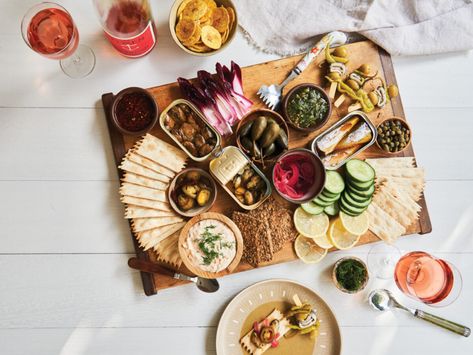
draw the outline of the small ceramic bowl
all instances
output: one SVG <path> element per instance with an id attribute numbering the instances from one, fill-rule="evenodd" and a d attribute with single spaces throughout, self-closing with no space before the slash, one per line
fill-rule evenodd
<path id="1" fill-rule="evenodd" d="M 215 202 L 217 195 L 217 189 L 216 184 L 214 180 L 209 173 L 202 169 L 196 168 L 187 168 L 182 171 L 174 177 L 169 186 L 168 191 L 168 198 L 170 202 L 171 207 L 179 214 L 185 217 L 193 217 L 199 214 L 203 213 L 207 211 L 212 207 Z M 191 172 L 195 172 L 200 174 L 201 178 L 205 180 L 206 184 L 210 187 L 210 196 L 206 204 L 203 206 L 196 205 L 194 208 L 187 210 L 183 210 L 178 206 L 177 201 L 177 195 L 176 186 L 181 179 Z"/>
<path id="2" fill-rule="evenodd" d="M 382 148 L 382 147 L 379 141 L 381 138 L 378 131 L 378 134 L 376 141 L 376 144 L 380 150 L 387 154 L 392 155 L 396 155 L 400 153 L 405 151 L 411 144 L 412 138 L 412 130 L 410 126 L 403 118 L 394 116 L 395 117 L 388 118 L 382 121 L 382 122 L 377 125 L 377 132 L 383 123 L 391 121 L 397 122 L 401 122 L 401 125 L 406 128 L 409 132 L 409 140 L 406 145 L 405 147 L 400 150 L 393 152 L 388 151 Z"/>
<path id="3" fill-rule="evenodd" d="M 218 53 L 228 46 L 231 43 L 235 36 L 238 25 L 238 17 L 236 8 L 231 0 L 215 0 L 217 6 L 224 6 L 225 8 L 229 7 L 233 9 L 233 13 L 235 14 L 235 20 L 232 26 L 229 30 L 228 38 L 224 44 L 218 49 L 207 52 L 196 52 L 191 50 L 183 45 L 177 37 L 175 29 L 177 24 L 178 15 L 177 13 L 180 6 L 185 0 L 176 0 L 173 5 L 170 11 L 169 18 L 169 26 L 172 38 L 175 42 L 181 49 L 187 53 L 197 56 L 210 56 Z"/>
<path id="4" fill-rule="evenodd" d="M 335 264 L 332 270 L 332 279 L 336 287 L 341 291 L 346 293 L 353 294 L 357 293 L 363 290 L 366 286 L 368 284 L 369 278 L 368 268 L 365 262 L 360 259 L 359 258 L 350 256 L 351 257 L 344 257 L 338 260 Z M 339 283 L 337 279 L 336 274 L 337 269 L 342 262 L 346 261 L 347 260 L 354 260 L 360 263 L 364 268 L 366 272 L 366 276 L 364 281 L 360 287 L 361 288 L 359 288 L 355 290 L 350 290 L 346 289 Z"/>
<path id="5" fill-rule="evenodd" d="M 281 197 L 288 201 L 292 203 L 299 204 L 305 203 L 310 201 L 322 192 L 325 184 L 326 175 L 326 171 L 324 166 L 322 162 L 318 156 L 310 150 L 302 148 L 295 148 L 297 149 L 292 149 L 282 154 L 277 160 L 273 168 L 272 173 L 272 179 L 273 185 L 275 189 Z M 299 199 L 293 199 L 280 191 L 274 183 L 275 179 L 275 170 L 278 163 L 282 161 L 289 156 L 295 154 L 301 154 L 307 157 L 307 160 L 311 162 L 314 167 L 315 173 L 314 181 L 309 190 Z"/>
<path id="6" fill-rule="evenodd" d="M 282 103 L 282 111 L 285 118 L 288 124 L 292 127 L 298 130 L 306 132 L 312 132 L 319 129 L 325 125 L 329 118 L 331 114 L 332 108 L 332 104 L 330 99 L 325 91 L 321 87 L 311 83 L 305 83 L 294 86 L 284 97 Z M 312 88 L 318 91 L 327 102 L 328 104 L 328 110 L 324 118 L 316 124 L 309 127 L 300 127 L 292 122 L 288 113 L 288 105 L 292 95 L 296 94 L 300 90 L 307 87 Z"/>
<path id="7" fill-rule="evenodd" d="M 159 109 L 153 97 L 147 90 L 137 87 L 130 87 L 122 90 L 116 95 L 112 104 L 111 112 L 112 120 L 115 126 L 122 134 L 136 136 L 140 136 L 146 133 L 153 128 L 158 120 Z M 149 124 L 147 124 L 145 128 L 135 131 L 127 129 L 121 125 L 118 118 L 118 114 L 119 104 L 131 94 L 139 94 L 144 96 L 149 101 L 151 109 L 151 118 Z"/>
<path id="8" fill-rule="evenodd" d="M 261 160 L 256 159 L 251 156 L 250 151 L 243 146 L 240 139 L 240 133 L 243 126 L 248 122 L 253 121 L 260 116 L 265 116 L 274 119 L 279 125 L 281 129 L 285 132 L 289 142 L 289 130 L 287 125 L 285 121 L 281 115 L 274 111 L 267 109 L 257 109 L 251 111 L 244 116 L 240 121 L 237 127 L 236 134 L 236 142 L 238 147 L 254 162 L 260 164 L 262 163 Z M 263 158 L 263 164 L 271 164 L 275 162 L 278 156 L 288 150 L 287 149 L 281 149 L 272 155 L 267 158 Z"/>

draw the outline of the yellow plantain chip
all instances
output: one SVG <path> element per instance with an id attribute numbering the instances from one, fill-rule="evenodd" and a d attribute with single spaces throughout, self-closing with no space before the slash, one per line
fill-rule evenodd
<path id="1" fill-rule="evenodd" d="M 195 52 L 199 52 L 199 53 L 212 51 L 213 50 L 204 44 L 195 44 L 193 45 L 188 46 L 189 49 Z"/>
<path id="2" fill-rule="evenodd" d="M 184 0 L 180 5 L 177 11 L 177 15 L 180 16 L 182 13 L 184 9 L 187 5 L 188 4 L 192 1 L 194 0 Z"/>
<path id="3" fill-rule="evenodd" d="M 236 18 L 235 13 L 233 9 L 234 8 L 228 7 L 226 9 L 229 15 L 229 27 L 228 25 L 229 31 L 231 31 L 235 22 Z"/>
<path id="4" fill-rule="evenodd" d="M 217 7 L 217 5 L 215 1 L 213 0 L 204 0 L 204 1 L 207 5 L 210 10 L 211 10 Z"/>
<path id="5" fill-rule="evenodd" d="M 215 49 L 216 49 L 220 48 L 222 44 L 222 38 L 220 33 L 218 30 L 211 26 L 203 26 L 201 30 L 201 37 L 204 44 L 210 48 Z"/>
<path id="6" fill-rule="evenodd" d="M 176 26 L 176 35 L 181 42 L 185 42 L 192 38 L 192 37 L 195 33 L 197 29 L 197 24 L 195 21 L 185 18 L 181 19 Z"/>
<path id="7" fill-rule="evenodd" d="M 230 20 L 229 15 L 226 9 L 222 6 L 223 7 L 218 7 L 213 10 L 211 20 L 212 18 L 212 26 L 217 29 L 220 33 L 224 33 L 227 29 L 229 25 Z"/>
<path id="8" fill-rule="evenodd" d="M 208 7 L 206 3 L 202 0 L 192 0 L 192 1 L 188 3 L 185 7 L 182 12 L 182 17 L 184 18 L 188 18 L 194 20 L 198 20 L 206 14 Z"/>
<path id="9" fill-rule="evenodd" d="M 229 29 L 227 28 L 225 32 L 222 35 L 222 43 L 225 43 L 227 41 L 229 33 Z"/>
<path id="10" fill-rule="evenodd" d="M 201 34 L 201 29 L 200 25 L 197 24 L 196 26 L 196 30 L 190 38 L 184 42 L 181 42 L 185 45 L 188 46 L 194 44 L 200 40 Z"/>

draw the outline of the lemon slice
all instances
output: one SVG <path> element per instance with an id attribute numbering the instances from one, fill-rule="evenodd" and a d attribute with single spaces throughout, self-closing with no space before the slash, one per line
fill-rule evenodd
<path id="1" fill-rule="evenodd" d="M 330 227 L 328 231 L 328 237 L 331 243 L 337 248 L 341 250 L 349 249 L 356 245 L 360 238 L 360 235 L 353 234 L 346 230 L 343 225 L 340 218 L 337 218 L 331 222 Z"/>
<path id="2" fill-rule="evenodd" d="M 311 264 L 316 263 L 320 261 L 325 257 L 327 253 L 327 249 L 321 248 L 315 243 L 313 239 L 305 237 L 299 234 L 295 241 L 294 246 L 296 254 L 304 263 Z"/>
<path id="3" fill-rule="evenodd" d="M 329 218 L 325 213 L 321 213 L 317 215 L 312 215 L 307 213 L 299 206 L 294 213 L 294 223 L 296 228 L 298 232 L 304 236 L 310 238 L 314 238 L 326 234 L 329 226 Z"/>
<path id="4" fill-rule="evenodd" d="M 341 211 L 340 210 L 339 216 L 342 224 L 345 229 L 349 232 L 356 235 L 363 235 L 368 231 L 369 227 L 369 218 L 367 212 L 365 211 L 361 214 L 357 216 L 350 216 Z"/>
<path id="5" fill-rule="evenodd" d="M 325 249 L 329 249 L 333 247 L 333 245 L 330 241 L 327 236 L 327 234 L 322 234 L 324 235 L 317 236 L 312 238 L 316 244 Z"/>

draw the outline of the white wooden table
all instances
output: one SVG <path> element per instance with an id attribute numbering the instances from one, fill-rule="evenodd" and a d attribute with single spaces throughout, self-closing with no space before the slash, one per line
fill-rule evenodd
<path id="1" fill-rule="evenodd" d="M 287 278 L 302 282 L 316 290 L 332 307 L 341 325 L 344 354 L 473 354 L 473 342 L 412 318 L 403 313 L 381 314 L 371 310 L 365 301 L 368 291 L 380 285 L 397 291 L 392 281 L 371 280 L 366 292 L 353 296 L 342 294 L 330 282 L 329 271 L 335 260 L 345 255 L 367 256 L 370 246 L 359 247 L 351 251 L 332 253 L 322 262 L 314 266 L 294 262 L 227 277 L 221 280 L 221 290 L 214 294 L 202 294 L 191 285 L 167 290 L 153 297 L 144 297 L 139 274 L 127 267 L 127 260 L 134 252 L 117 192 L 118 182 L 100 98 L 101 94 L 131 86 L 149 87 L 174 81 L 177 76 L 192 77 L 198 69 L 212 70 L 216 61 L 228 63 L 233 59 L 243 66 L 276 58 L 253 50 L 241 35 L 221 54 L 204 59 L 186 55 L 172 42 L 166 21 L 172 0 L 152 0 L 158 30 L 158 46 L 147 56 L 138 60 L 126 59 L 115 53 L 104 37 L 90 1 L 60 1 L 73 15 L 81 34 L 81 42 L 92 46 L 98 59 L 94 73 L 83 80 L 72 80 L 62 73 L 57 62 L 42 58 L 27 47 L 20 36 L 20 18 L 34 0 L 18 1 L 0 0 L 0 9 L 0 274 L 0 355 L 53 354 L 69 355 L 82 354 L 214 354 L 216 326 L 225 306 L 237 292 L 258 281 L 271 278 Z M 417 303 L 396 292 L 402 302 L 473 327 L 473 167 L 471 155 L 473 151 L 473 56 L 471 52 L 412 58 L 393 58 L 406 113 L 414 132 L 414 144 L 419 164 L 428 171 L 426 196 L 434 231 L 429 235 L 407 237 L 397 243 L 403 251 L 421 249 L 451 261 L 462 271 L 464 287 L 460 298 L 450 307 L 435 309 Z"/>

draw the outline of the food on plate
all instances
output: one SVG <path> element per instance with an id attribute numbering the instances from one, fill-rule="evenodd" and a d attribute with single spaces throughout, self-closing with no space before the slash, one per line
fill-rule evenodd
<path id="1" fill-rule="evenodd" d="M 287 127 L 282 124 L 277 122 L 272 116 L 273 114 L 262 112 L 259 116 L 255 117 L 250 116 L 246 121 L 242 121 L 242 125 L 237 132 L 237 141 L 242 150 L 246 153 L 255 161 L 264 163 L 265 159 L 276 157 L 288 148 L 288 142 Z M 257 110 L 255 114 L 260 113 Z"/>
<path id="2" fill-rule="evenodd" d="M 312 238 L 308 238 L 302 235 L 298 235 L 294 243 L 294 248 L 295 252 L 299 259 L 300 259 L 305 263 L 309 264 L 316 263 L 322 260 L 326 255 L 328 250 L 325 248 L 321 248 Z"/>
<path id="3" fill-rule="evenodd" d="M 219 141 L 216 133 L 199 115 L 194 108 L 184 101 L 171 106 L 165 113 L 162 125 L 165 131 L 170 134 L 175 141 L 188 153 L 191 158 L 204 158 L 214 151 Z"/>
<path id="4" fill-rule="evenodd" d="M 220 48 L 228 39 L 230 32 L 234 29 L 236 17 L 232 7 L 217 6 L 216 2 L 212 0 L 186 0 L 178 7 L 175 32 L 178 39 L 185 47 L 194 52 L 209 52 Z"/>
<path id="5" fill-rule="evenodd" d="M 375 128 L 369 120 L 368 117 L 361 112 L 353 112 L 343 118 L 312 141 L 312 150 L 321 157 L 325 167 L 329 169 L 336 169 L 343 165 L 346 161 L 367 148 L 375 142 L 377 133 Z"/>
<path id="6" fill-rule="evenodd" d="M 293 295 L 294 304 L 280 304 L 281 308 L 273 308 L 270 314 L 261 319 L 251 319 L 252 328 L 241 337 L 240 343 L 244 350 L 251 355 L 258 355 L 263 353 L 272 348 L 278 349 L 282 343 L 291 343 L 293 347 L 305 353 L 302 349 L 311 349 L 318 335 L 320 323 L 317 312 L 310 303 L 302 303 L 297 294 Z M 308 337 L 310 341 L 303 345 L 297 341 L 301 337 Z M 286 353 L 288 349 L 286 346 Z"/>
<path id="7" fill-rule="evenodd" d="M 251 355 L 259 355 L 270 349 L 278 346 L 280 340 L 284 339 L 284 335 L 290 330 L 289 325 L 289 321 L 280 310 L 275 309 L 267 316 L 261 320 L 255 320 L 252 328 L 245 336 L 240 339 L 240 344 L 247 353 Z"/>
<path id="8" fill-rule="evenodd" d="M 320 159 L 311 152 L 304 149 L 293 149 L 280 156 L 273 167 L 273 184 L 280 195 L 284 198 L 292 202 L 303 202 L 312 198 L 318 194 L 322 190 L 325 178 L 325 169 L 321 163 Z"/>
<path id="9" fill-rule="evenodd" d="M 132 229 L 139 243 L 145 250 L 152 249 L 156 252 L 160 243 L 181 229 L 185 224 L 184 220 L 171 209 L 166 192 L 171 178 L 185 166 L 187 157 L 182 151 L 149 134 L 137 142 L 134 147 L 127 152 L 120 165 L 120 169 L 125 171 L 119 191 L 121 195 L 121 200 L 125 205 L 125 218 L 129 218 Z"/>
<path id="10" fill-rule="evenodd" d="M 202 213 L 202 207 L 208 206 L 213 202 L 215 193 L 215 186 L 209 175 L 203 170 L 195 168 L 191 168 L 178 175 L 174 184 L 171 184 L 170 198 L 174 203 L 173 207 L 177 206 L 177 213 L 188 212 L 193 209 L 197 208 Z"/>
<path id="11" fill-rule="evenodd" d="M 367 162 L 357 159 L 352 159 L 345 164 L 346 180 L 346 188 L 341 195 L 339 202 L 339 206 L 341 211 L 350 216 L 358 216 L 364 212 L 372 202 L 372 197 L 375 191 L 375 182 L 376 172 Z"/>
<path id="12" fill-rule="evenodd" d="M 410 144 L 411 138 L 411 131 L 409 127 L 406 122 L 400 119 L 395 118 L 391 119 L 384 120 L 377 128 L 378 133 L 377 142 L 378 146 L 386 152 L 395 153 L 399 152 L 403 150 Z"/>
<path id="13" fill-rule="evenodd" d="M 339 260 L 335 265 L 332 272 L 333 280 L 338 288 L 343 291 L 349 293 L 355 293 L 360 291 L 366 286 L 369 277 L 367 268 L 364 262 L 357 258 L 353 257 L 346 257 Z"/>
<path id="14" fill-rule="evenodd" d="M 188 100 L 192 102 L 203 114 L 206 118 L 208 123 L 224 136 L 233 133 L 232 128 L 250 109 L 253 103 L 249 99 L 244 96 L 241 68 L 237 64 L 231 61 L 231 69 L 217 62 L 216 67 L 217 75 L 212 76 L 209 72 L 202 70 L 198 71 L 198 78 L 195 84 L 186 79 L 182 78 L 177 79 L 182 95 Z"/>
<path id="15" fill-rule="evenodd" d="M 215 273 L 222 271 L 229 266 L 236 256 L 236 238 L 234 233 L 228 225 L 219 220 L 210 218 L 204 219 L 196 223 L 189 229 L 183 246 L 186 252 L 187 258 L 193 265 L 203 271 Z"/>
<path id="16" fill-rule="evenodd" d="M 295 227 L 298 232 L 306 237 L 311 238 L 315 238 L 318 236 L 325 235 L 328 229 L 329 225 L 329 219 L 326 214 L 322 213 L 315 215 L 309 214 L 299 207 L 294 211 L 294 223 Z"/>
<path id="17" fill-rule="evenodd" d="M 251 163 L 241 150 L 233 146 L 227 146 L 219 156 L 210 162 L 209 169 L 211 173 L 237 203 L 245 209 L 253 209 L 257 207 L 269 196 L 271 191 L 268 181 L 262 172 Z"/>
<path id="18" fill-rule="evenodd" d="M 127 133 L 127 132 L 138 133 L 151 128 L 155 121 L 158 113 L 157 110 L 157 106 L 152 96 L 144 90 L 136 88 L 132 89 L 130 88 L 128 92 L 122 92 L 117 95 L 117 100 L 113 105 L 113 115 L 118 126 Z"/>
<path id="19" fill-rule="evenodd" d="M 406 233 L 408 229 L 417 219 L 422 207 L 416 202 L 421 198 L 425 184 L 424 169 L 415 167 L 415 163 L 413 157 L 398 157 L 394 158 L 366 159 L 368 163 L 376 168 L 376 192 L 373 198 L 373 201 L 367 210 L 369 217 L 369 229 L 381 239 L 390 244 L 395 242 L 398 237 Z"/>
<path id="20" fill-rule="evenodd" d="M 287 119 L 297 128 L 301 128 L 305 129 L 318 127 L 320 125 L 325 121 L 330 113 L 330 105 L 327 96 L 323 90 L 313 85 L 304 85 L 301 87 L 297 88 L 293 91 L 291 90 L 288 94 L 285 110 L 287 114 Z"/>
<path id="21" fill-rule="evenodd" d="M 311 201 L 305 203 L 301 205 L 302 209 L 308 213 L 316 215 L 325 212 L 328 216 L 333 216 L 337 215 L 339 210 L 338 201 L 342 193 L 345 188 L 345 183 L 343 177 L 336 171 L 326 171 L 326 178 L 324 187 L 321 193 L 315 198 Z"/>
<path id="22" fill-rule="evenodd" d="M 232 219 L 241 231 L 244 242 L 244 248 L 242 260 L 255 267 L 261 264 L 272 260 L 274 254 L 281 250 L 286 243 L 293 241 L 297 234 L 293 223 L 291 211 L 281 206 L 274 198 L 270 197 L 261 207 L 246 213 L 237 212 L 233 212 Z"/>
<path id="23" fill-rule="evenodd" d="M 329 69 L 328 76 L 331 80 L 331 83 L 328 96 L 332 99 L 335 97 L 337 86 L 337 81 L 343 79 L 347 71 L 348 56 L 348 52 L 345 46 L 341 46 L 336 48 L 331 52 L 330 45 L 325 46 L 325 59 L 329 65 Z"/>
<path id="24" fill-rule="evenodd" d="M 350 232 L 346 229 L 341 221 L 340 217 L 337 217 L 330 222 L 330 226 L 328 230 L 328 238 L 331 244 L 340 250 L 344 250 L 349 249 L 355 246 L 358 242 L 362 234 L 355 234 Z"/>

